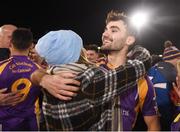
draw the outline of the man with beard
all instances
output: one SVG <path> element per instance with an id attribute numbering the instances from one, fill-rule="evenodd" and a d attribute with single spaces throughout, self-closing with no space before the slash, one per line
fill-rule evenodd
<path id="1" fill-rule="evenodd" d="M 148 130 L 159 130 L 159 124 L 158 122 L 156 105 L 153 88 L 148 79 L 142 75 L 142 79 L 138 76 L 130 74 L 133 69 L 139 70 L 135 73 L 137 74 L 145 69 L 139 65 L 143 63 L 136 60 L 141 60 L 146 62 L 144 58 L 148 57 L 146 50 L 144 48 L 136 46 L 128 55 L 132 58 L 126 62 L 126 58 L 129 46 L 133 45 L 135 41 L 134 36 L 130 34 L 126 24 L 123 17 L 122 21 L 120 16 L 111 19 L 112 22 L 108 21 L 107 24 L 106 29 L 102 36 L 103 44 L 102 49 L 109 51 L 108 57 L 108 61 L 113 63 L 113 67 L 112 69 L 107 65 L 111 64 L 101 64 L 99 68 L 91 68 L 86 70 L 82 73 L 76 77 L 76 76 L 71 74 L 72 77 L 80 81 L 81 81 L 81 89 L 78 93 L 74 93 L 79 90 L 79 89 L 76 84 L 78 84 L 76 80 L 69 78 L 70 76 L 60 75 L 48 75 L 41 71 L 37 71 L 32 75 L 32 79 L 36 84 L 40 84 L 42 86 L 51 94 L 55 97 L 61 99 L 61 100 L 53 99 L 49 96 L 49 100 L 44 103 L 45 107 L 44 108 L 45 116 L 47 120 L 49 129 L 52 130 L 131 130 L 135 121 L 137 112 L 140 106 L 145 114 L 145 120 L 148 126 Z M 116 95 L 118 99 L 123 99 L 124 103 L 120 104 L 121 105 L 115 103 L 117 102 L 113 99 Z M 115 115 L 118 116 L 117 112 L 123 113 L 123 120 L 115 119 Z M 115 74 L 111 75 L 109 73 L 113 71 L 117 71 L 117 75 L 114 79 Z M 138 80 L 138 84 L 133 81 L 134 76 Z M 119 74 L 118 75 L 119 71 L 125 71 L 124 74 Z M 122 92 L 126 97 L 118 95 Z M 72 86 L 66 84 L 75 84 L 77 86 Z M 138 92 L 143 92 L 141 97 Z M 58 71 L 53 69 L 50 73 L 55 73 L 52 71 Z M 62 100 L 71 100 L 72 101 L 60 101 Z M 115 108 L 118 108 L 118 111 L 116 112 Z M 109 13 L 113 15 L 113 12 Z M 99 72 L 94 72 L 93 70 L 97 71 Z M 127 106 L 128 110 L 125 110 Z M 49 56 L 46 54 L 47 58 Z M 125 90 L 128 92 L 123 92 Z M 145 105 L 145 103 L 149 103 Z"/>

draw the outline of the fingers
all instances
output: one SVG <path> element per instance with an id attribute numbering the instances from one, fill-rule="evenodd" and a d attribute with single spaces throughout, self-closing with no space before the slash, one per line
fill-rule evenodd
<path id="1" fill-rule="evenodd" d="M 55 97 L 61 100 L 68 101 L 66 100 L 71 100 L 72 98 L 73 97 L 77 95 L 76 93 L 68 91 L 63 90 L 59 90 L 58 94 L 57 92 L 55 96 Z"/>
<path id="2" fill-rule="evenodd" d="M 18 103 L 22 101 L 21 100 L 23 95 L 16 92 L 10 92 L 12 93 L 1 94 L 2 99 L 1 100 L 1 105 L 5 106 L 9 105 L 13 105 Z"/>
<path id="3" fill-rule="evenodd" d="M 174 82 L 173 84 L 173 88 L 179 97 L 180 99 L 180 88 L 178 87 L 177 86 Z"/>
<path id="4" fill-rule="evenodd" d="M 73 79 L 76 75 L 72 73 L 70 73 L 64 72 L 59 74 L 53 75 L 47 75 L 42 78 L 41 82 L 41 86 L 44 88 L 51 94 L 57 98 L 61 100 L 71 100 L 72 98 L 73 97 L 77 95 L 77 93 L 75 92 L 79 91 L 80 87 L 78 86 L 80 86 L 80 82 L 74 79 Z"/>
<path id="5" fill-rule="evenodd" d="M 173 87 L 176 92 L 177 88 L 177 87 L 175 83 L 173 81 Z"/>
<path id="6" fill-rule="evenodd" d="M 176 79 L 177 87 L 180 88 L 180 76 L 176 77 Z"/>
<path id="7" fill-rule="evenodd" d="M 75 85 L 80 86 L 80 82 L 74 79 L 74 78 L 76 75 L 72 73 L 60 73 L 62 74 L 54 75 L 54 82 L 56 83 L 60 83 L 61 84 L 62 83 L 71 85 Z"/>
<path id="8" fill-rule="evenodd" d="M 63 96 L 68 96 L 73 97 L 77 95 L 77 93 L 65 90 L 59 90 L 59 94 Z"/>
<path id="9" fill-rule="evenodd" d="M 12 99 L 14 100 L 10 99 L 7 99 L 5 103 L 5 105 L 15 105 L 21 102 L 22 101 L 22 97 L 18 96 L 20 97 L 16 97 Z"/>
<path id="10" fill-rule="evenodd" d="M 45 75 L 41 80 L 40 86 L 41 85 L 43 87 L 47 87 L 53 85 L 55 87 L 57 86 L 58 88 L 58 85 L 73 85 L 80 86 L 80 82 L 76 80 L 71 78 L 72 77 L 74 78 L 75 75 L 71 73 L 69 73 L 65 72 L 67 73 L 63 73 L 56 75 Z"/>
<path id="11" fill-rule="evenodd" d="M 59 75 L 57 76 L 60 76 L 64 78 L 67 78 L 72 79 L 76 77 L 77 73 L 71 72 L 62 72 L 57 74 Z"/>
<path id="12" fill-rule="evenodd" d="M 70 97 L 74 97 L 78 94 L 75 92 L 79 91 L 79 87 L 78 87 L 67 85 L 62 86 L 64 85 L 60 85 L 58 88 L 54 89 L 55 94 L 58 95 L 65 96 L 62 98 L 67 97 L 67 98 Z"/>
<path id="13" fill-rule="evenodd" d="M 56 98 L 57 98 L 61 100 L 68 101 L 72 99 L 73 98 L 65 96 L 58 94 L 57 93 Z"/>
<path id="14" fill-rule="evenodd" d="M 79 91 L 80 87 L 75 85 L 70 84 L 70 86 L 68 82 L 67 84 L 65 83 L 58 86 L 59 91 L 60 90 L 65 90 L 75 92 Z M 74 84 L 75 84 L 75 83 L 74 82 Z"/>
<path id="15" fill-rule="evenodd" d="M 50 84 L 54 87 L 55 87 L 60 90 L 60 89 L 70 91 L 78 91 L 79 90 L 80 82 L 74 79 L 66 78 L 62 78 L 64 77 L 57 75 L 59 76 L 54 76 L 54 79 L 49 82 L 49 84 Z M 68 77 L 72 76 L 71 77 L 75 75 L 69 74 L 70 76 Z M 48 85 L 47 83 L 46 87 Z"/>
<path id="16" fill-rule="evenodd" d="M 12 92 L 5 94 L 5 97 L 9 98 L 13 98 L 11 99 L 18 97 L 22 97 L 23 95 L 24 94 L 20 94 L 19 91 L 15 91 L 17 92 Z"/>
<path id="17" fill-rule="evenodd" d="M 8 88 L 2 88 L 4 89 L 0 89 L 0 93 L 4 93 L 7 89 Z"/>
<path id="18" fill-rule="evenodd" d="M 65 84 L 71 85 L 80 86 L 80 82 L 74 79 L 62 79 L 62 82 Z"/>

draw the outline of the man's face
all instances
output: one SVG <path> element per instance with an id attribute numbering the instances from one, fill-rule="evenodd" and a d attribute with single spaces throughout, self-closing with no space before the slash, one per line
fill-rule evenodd
<path id="1" fill-rule="evenodd" d="M 126 26 L 123 21 L 119 20 L 120 21 L 112 21 L 107 24 L 104 32 L 102 35 L 102 41 L 103 45 L 101 47 L 102 50 L 116 51 L 120 51 L 126 43 L 126 40 L 128 36 L 127 30 Z"/>
<path id="2" fill-rule="evenodd" d="M 8 49 L 10 45 L 11 36 L 12 38 L 12 32 L 14 31 L 10 30 L 4 30 L 3 37 L 3 43 Z"/>
<path id="3" fill-rule="evenodd" d="M 9 48 L 10 47 L 10 43 L 12 36 L 13 31 L 17 28 L 11 27 L 7 27 L 3 29 L 2 30 L 0 34 L 1 36 L 1 45 L 5 48 Z"/>
<path id="4" fill-rule="evenodd" d="M 97 51 L 92 50 L 88 50 L 86 51 L 87 55 L 87 59 L 92 62 L 96 62 L 98 58 L 98 53 L 95 52 Z"/>

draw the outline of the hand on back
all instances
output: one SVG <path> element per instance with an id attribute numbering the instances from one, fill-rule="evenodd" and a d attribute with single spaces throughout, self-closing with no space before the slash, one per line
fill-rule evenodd
<path id="1" fill-rule="evenodd" d="M 74 73 L 62 72 L 63 73 L 59 73 L 55 75 L 47 75 L 43 76 L 43 78 L 41 80 L 40 85 L 45 89 L 51 94 L 55 97 L 61 100 L 65 100 L 65 101 L 73 99 L 71 98 L 77 95 L 76 92 L 79 90 L 80 82 L 79 82 L 73 78 L 76 76 Z"/>

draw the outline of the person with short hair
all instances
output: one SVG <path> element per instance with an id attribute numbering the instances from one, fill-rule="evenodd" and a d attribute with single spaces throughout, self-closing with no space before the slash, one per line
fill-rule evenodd
<path id="1" fill-rule="evenodd" d="M 14 25 L 10 24 L 6 24 L 0 27 L 0 61 L 7 59 L 10 57 L 10 49 L 9 51 L 10 46 L 10 42 L 12 35 L 13 31 L 17 29 L 18 28 Z"/>
<path id="2" fill-rule="evenodd" d="M 94 44 L 89 44 L 91 45 L 87 45 L 85 48 L 87 53 L 87 58 L 90 62 L 95 63 L 97 63 L 98 57 L 99 59 L 98 46 Z"/>
<path id="3" fill-rule="evenodd" d="M 0 61 L 2 61 L 9 58 L 10 56 L 10 40 L 12 36 L 13 31 L 18 28 L 14 25 L 10 24 L 6 24 L 0 27 Z M 4 92 L 8 89 L 1 89 L 0 92 L 0 106 L 11 105 L 18 103 L 21 97 L 21 96 L 16 93 L 18 92 L 9 92 L 11 93 Z"/>
<path id="4" fill-rule="evenodd" d="M 148 74 L 148 75 L 152 82 L 155 88 L 156 96 L 157 103 L 160 114 L 161 114 L 160 119 L 161 127 L 163 131 L 170 131 L 171 129 L 171 124 L 173 120 L 173 117 L 175 113 L 174 108 L 175 108 L 173 102 L 175 101 L 173 96 L 174 96 L 173 86 L 173 82 L 177 81 L 176 80 L 177 73 L 177 69 L 176 67 L 177 63 L 180 58 L 180 52 L 178 48 L 174 46 L 172 42 L 168 40 L 164 42 L 164 49 L 163 56 L 162 59 L 164 60 L 157 63 L 151 68 L 149 69 Z"/>
<path id="5" fill-rule="evenodd" d="M 39 96 L 41 92 L 39 86 L 34 86 L 30 80 L 30 77 L 31 73 L 40 68 L 39 65 L 31 61 L 28 56 L 29 50 L 32 44 L 33 37 L 32 33 L 29 29 L 23 28 L 18 28 L 12 33 L 12 37 L 10 42 L 11 48 L 11 57 L 8 59 L 1 62 L 0 63 L 0 88 L 2 91 L 2 88 L 7 88 L 5 92 L 7 93 L 11 92 L 15 92 L 19 94 L 21 97 L 19 101 L 11 105 L 1 106 L 0 107 L 0 123 L 2 126 L 2 130 L 5 131 L 18 131 L 22 130 L 25 131 L 38 130 L 38 125 L 40 113 L 39 100 Z"/>

